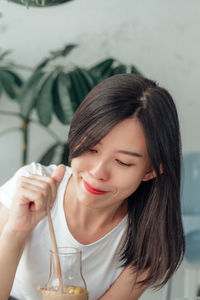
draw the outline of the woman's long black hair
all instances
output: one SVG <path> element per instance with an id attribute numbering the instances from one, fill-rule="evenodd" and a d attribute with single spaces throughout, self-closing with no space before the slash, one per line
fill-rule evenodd
<path id="1" fill-rule="evenodd" d="M 111 77 L 98 84 L 88 95 L 77 110 L 72 121 L 68 139 L 70 154 L 70 160 L 77 157 L 90 148 L 94 146 L 117 124 L 127 118 L 137 118 L 142 126 L 146 140 L 148 154 L 157 176 L 149 181 L 142 181 L 139 187 L 128 199 L 128 224 L 127 237 L 121 252 L 121 265 L 126 266 L 133 266 L 133 270 L 137 270 L 138 274 L 148 270 L 147 276 L 141 283 L 158 288 L 164 285 L 180 264 L 183 258 L 185 248 L 183 228 L 181 219 L 180 194 L 181 144 L 178 116 L 174 102 L 170 94 L 151 80 L 132 74 L 119 74 Z"/>

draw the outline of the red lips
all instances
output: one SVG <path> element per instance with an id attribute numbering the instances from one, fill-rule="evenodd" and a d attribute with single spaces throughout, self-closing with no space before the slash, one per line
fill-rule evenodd
<path id="1" fill-rule="evenodd" d="M 91 186 L 85 181 L 83 181 L 84 183 L 84 185 L 88 192 L 89 192 L 96 195 L 102 195 L 106 193 L 106 191 L 96 189 Z"/>

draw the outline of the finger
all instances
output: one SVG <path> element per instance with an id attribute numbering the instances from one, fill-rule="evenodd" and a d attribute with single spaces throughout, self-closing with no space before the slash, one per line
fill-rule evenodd
<path id="1" fill-rule="evenodd" d="M 51 178 L 53 178 L 57 183 L 59 185 L 63 178 L 65 173 L 66 167 L 64 164 L 60 164 L 54 171 L 51 176 Z"/>
<path id="2" fill-rule="evenodd" d="M 29 209 L 31 206 L 31 210 L 38 211 L 46 211 L 47 207 L 47 203 L 46 198 L 48 198 L 48 195 L 43 192 L 45 191 L 33 190 L 29 189 L 22 187 L 21 186 L 17 199 L 18 205 L 23 206 L 21 207 L 25 206 Z"/>
<path id="3" fill-rule="evenodd" d="M 56 198 L 57 188 L 55 181 L 50 177 L 46 177 L 37 175 L 31 175 L 28 177 L 22 177 L 19 181 L 18 186 L 19 190 L 21 188 L 29 190 L 33 192 L 37 192 L 41 193 L 46 201 L 50 207 L 52 206 L 55 199 Z"/>
<path id="4" fill-rule="evenodd" d="M 38 175 L 28 175 L 30 176 L 26 176 L 19 178 L 18 182 L 19 186 L 21 184 L 26 184 L 31 186 L 39 187 L 44 189 L 48 188 L 51 184 L 55 184 L 55 182 L 49 177 L 42 176 Z"/>

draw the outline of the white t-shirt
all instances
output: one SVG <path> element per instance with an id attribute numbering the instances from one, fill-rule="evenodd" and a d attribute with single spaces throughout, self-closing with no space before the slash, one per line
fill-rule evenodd
<path id="1" fill-rule="evenodd" d="M 127 216 L 113 229 L 102 238 L 91 244 L 85 245 L 81 244 L 73 237 L 68 228 L 64 212 L 63 205 L 64 194 L 68 180 L 71 174 L 71 169 L 67 166 L 65 175 L 59 187 L 56 200 L 51 212 L 53 222 L 58 246 L 71 246 L 80 248 L 82 251 L 82 274 L 86 282 L 87 288 L 89 292 L 89 300 L 96 300 L 105 293 L 105 292 L 116 279 L 122 271 L 119 260 L 119 253 L 126 234 L 127 224 Z M 49 232 L 47 216 L 39 222 L 30 235 L 28 239 L 17 270 L 11 294 L 20 300 L 38 300 L 42 299 L 41 294 L 37 289 L 38 286 L 44 286 L 48 279 L 50 264 L 50 260 L 49 249 L 51 249 L 51 242 Z M 15 191 L 17 178 L 31 174 L 35 174 L 47 176 L 51 175 L 56 166 L 54 165 L 46 167 L 36 163 L 33 163 L 18 170 L 14 177 L 13 177 L 0 188 L 0 202 L 9 208 L 12 202 Z"/>

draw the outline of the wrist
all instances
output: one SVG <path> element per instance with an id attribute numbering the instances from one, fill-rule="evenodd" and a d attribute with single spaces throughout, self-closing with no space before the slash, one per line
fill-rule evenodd
<path id="1" fill-rule="evenodd" d="M 18 231 L 14 228 L 8 223 L 4 226 L 1 236 L 3 240 L 5 238 L 8 242 L 10 241 L 14 246 L 14 244 L 18 244 L 24 246 L 26 240 L 29 234 L 28 232 L 24 232 Z"/>

